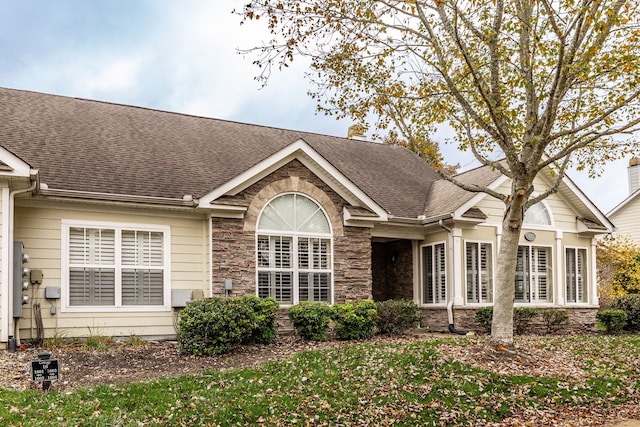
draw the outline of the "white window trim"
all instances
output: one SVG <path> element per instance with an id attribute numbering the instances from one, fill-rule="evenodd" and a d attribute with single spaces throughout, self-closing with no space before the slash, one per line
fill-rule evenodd
<path id="1" fill-rule="evenodd" d="M 61 225 L 61 312 L 79 313 L 102 312 L 106 313 L 123 312 L 165 312 L 171 310 L 171 238 L 170 227 L 156 224 L 130 223 L 72 220 L 62 219 Z M 73 227 L 112 229 L 116 230 L 116 271 L 122 267 L 120 254 L 121 248 L 121 230 L 163 232 L 163 277 L 164 281 L 163 294 L 164 298 L 163 305 L 143 305 L 129 306 L 121 305 L 121 276 L 116 273 L 116 306 L 71 306 L 69 302 L 69 230 Z"/>
<path id="2" fill-rule="evenodd" d="M 566 305 L 571 306 L 586 306 L 590 305 L 591 294 L 590 289 L 591 279 L 590 258 L 590 252 L 588 247 L 584 246 L 577 246 L 569 245 L 563 247 L 563 272 L 562 291 L 564 295 Z M 567 266 L 566 261 L 567 249 L 573 249 L 577 251 L 580 250 L 585 250 L 585 264 L 584 268 L 585 280 L 585 301 L 575 302 L 569 302 L 567 296 Z"/>
<path id="3" fill-rule="evenodd" d="M 420 281 L 419 285 L 420 293 L 420 306 L 425 307 L 446 307 L 450 295 L 449 282 L 449 265 L 448 246 L 446 241 L 442 240 L 421 245 L 419 253 L 420 265 Z M 425 269 L 423 252 L 425 247 L 434 247 L 441 244 L 444 245 L 445 268 L 444 271 L 445 291 L 444 302 L 432 303 L 424 302 L 425 298 L 425 290 L 424 286 L 425 276 Z"/>
<path id="4" fill-rule="evenodd" d="M 546 301 L 538 300 L 533 300 L 529 302 L 514 301 L 514 306 L 525 307 L 530 307 L 534 306 L 543 307 L 550 307 L 555 306 L 555 303 L 557 295 L 557 291 L 556 278 L 554 274 L 554 269 L 559 267 L 554 265 L 554 245 L 527 243 L 519 243 L 517 247 L 525 247 L 529 249 L 534 248 L 546 248 L 549 250 L 547 278 L 550 282 L 548 286 L 547 292 L 551 292 L 551 299 Z M 515 281 L 515 274 L 513 279 Z M 536 289 L 536 295 L 538 292 Z"/>
<path id="5" fill-rule="evenodd" d="M 527 229 L 538 230 L 556 230 L 553 212 L 546 198 L 537 203 L 544 205 L 549 216 L 550 221 L 550 225 L 536 224 L 525 222 L 523 217 L 523 222 L 522 227 L 524 232 L 526 228 Z M 537 196 L 538 194 L 534 192 L 531 197 Z"/>
<path id="6" fill-rule="evenodd" d="M 496 250 L 494 242 L 487 240 L 465 240 L 463 246 L 463 288 L 465 305 L 472 307 L 476 307 L 493 306 L 495 294 L 495 276 L 496 272 L 495 270 Z M 491 246 L 491 266 L 492 302 L 469 302 L 467 299 L 467 282 L 466 253 L 466 243 L 483 244 L 487 244 Z"/>
<path id="7" fill-rule="evenodd" d="M 330 217 L 322 205 L 314 198 L 304 193 L 294 192 L 286 192 L 275 195 L 265 203 L 257 217 L 256 226 L 256 230 L 254 234 L 255 290 L 255 295 L 259 297 L 259 273 L 262 271 L 275 271 L 274 269 L 258 268 L 259 261 L 258 256 L 258 236 L 292 237 L 292 259 L 296 261 L 292 263 L 293 279 L 293 304 L 280 303 L 280 307 L 287 308 L 299 303 L 299 282 L 297 277 L 299 270 L 297 261 L 298 259 L 298 238 L 317 238 L 329 240 L 329 252 L 330 250 L 329 268 L 316 270 L 318 272 L 328 272 L 330 280 L 329 304 L 333 304 L 335 300 L 334 295 L 335 290 L 334 281 L 335 272 L 334 267 L 334 236 L 333 227 L 331 223 Z M 258 227 L 262 215 L 267 206 L 274 200 L 285 195 L 296 195 L 304 197 L 314 202 L 319 208 L 324 215 L 328 223 L 329 229 L 329 233 L 314 233 L 276 230 L 260 229 Z"/>

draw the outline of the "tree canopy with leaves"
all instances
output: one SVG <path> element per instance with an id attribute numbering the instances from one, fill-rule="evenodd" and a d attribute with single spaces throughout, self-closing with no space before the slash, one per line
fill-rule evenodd
<path id="1" fill-rule="evenodd" d="M 505 210 L 496 283 L 492 337 L 495 343 L 512 344 L 512 316 L 516 251 L 525 210 L 558 190 L 567 168 L 574 166 L 597 176 L 606 162 L 627 154 L 637 147 L 633 135 L 640 123 L 640 4 L 632 0 L 251 0 L 238 13 L 244 16 L 242 22 L 263 21 L 273 37 L 252 50 L 261 69 L 259 79 L 267 80 L 272 70 L 288 66 L 297 55 L 311 58 L 312 95 L 323 112 L 351 119 L 415 146 L 430 140 L 437 127 L 446 124 L 455 132 L 455 141 L 461 150 L 470 150 L 481 164 L 493 167 L 512 180 L 510 194 L 501 194 L 492 189 L 459 182 L 443 171 L 441 175 L 469 191 L 486 193 L 504 202 Z M 553 169 L 555 181 L 549 188 L 535 191 L 533 181 L 542 170 Z"/>

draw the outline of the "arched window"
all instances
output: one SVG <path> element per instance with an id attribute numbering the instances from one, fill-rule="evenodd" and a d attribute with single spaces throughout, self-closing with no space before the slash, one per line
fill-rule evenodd
<path id="1" fill-rule="evenodd" d="M 534 205 L 528 208 L 524 216 L 523 221 L 525 224 L 544 225 L 552 225 L 551 217 L 546 205 L 541 202 L 539 202 Z"/>
<path id="2" fill-rule="evenodd" d="M 281 195 L 271 200 L 264 208 L 259 218 L 257 228 L 257 295 L 264 298 L 273 297 L 281 304 L 296 304 L 303 301 L 318 301 L 331 302 L 332 292 L 332 234 L 329 221 L 325 213 L 317 203 L 304 195 L 295 193 Z"/>

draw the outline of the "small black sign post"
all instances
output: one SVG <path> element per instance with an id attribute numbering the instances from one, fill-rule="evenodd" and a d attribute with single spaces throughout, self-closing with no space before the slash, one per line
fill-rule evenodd
<path id="1" fill-rule="evenodd" d="M 43 382 L 43 391 L 47 391 L 51 385 L 51 381 L 59 379 L 59 364 L 57 359 L 50 359 L 51 353 L 47 352 L 38 353 L 38 360 L 31 360 L 32 379 L 34 382 Z"/>

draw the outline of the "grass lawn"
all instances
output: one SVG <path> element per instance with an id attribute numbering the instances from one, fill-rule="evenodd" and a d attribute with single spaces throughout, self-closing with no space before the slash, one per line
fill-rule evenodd
<path id="1" fill-rule="evenodd" d="M 216 426 L 291 425 L 371 425 L 498 425 L 506 419 L 527 421 L 539 426 L 532 417 L 608 411 L 615 414 L 618 405 L 626 407 L 640 403 L 640 337 L 636 336 L 525 337 L 515 355 L 500 355 L 501 358 L 518 358 L 521 353 L 561 351 L 571 357 L 578 370 L 566 375 L 554 375 L 555 370 L 549 365 L 550 375 L 506 372 L 452 357 L 445 347 L 467 354 L 484 351 L 487 339 L 478 337 L 455 339 L 431 337 L 410 343 L 357 343 L 301 353 L 289 360 L 269 363 L 259 368 L 207 373 L 200 375 L 115 386 L 101 386 L 69 392 L 14 391 L 0 390 L 0 425 L 125 426 L 154 425 Z"/>

